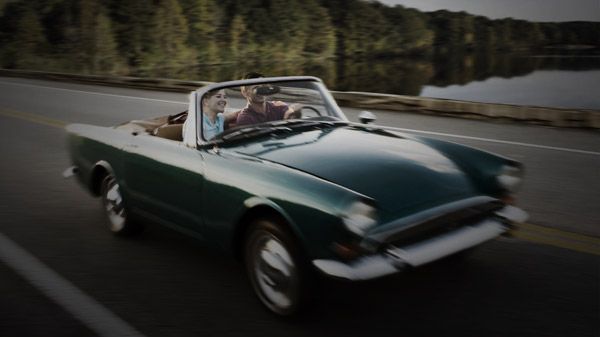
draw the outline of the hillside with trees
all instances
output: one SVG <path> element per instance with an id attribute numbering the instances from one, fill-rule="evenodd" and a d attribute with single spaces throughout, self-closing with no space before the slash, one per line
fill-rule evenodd
<path id="1" fill-rule="evenodd" d="M 402 56 L 417 57 L 446 57 L 458 53 L 522 52 L 554 48 L 600 48 L 600 22 L 539 23 L 510 19 L 494 20 L 461 12 L 440 11 L 425 13 L 399 6 L 390 7 L 375 1 L 349 0 L 114 0 L 25 0 L 19 1 L 1 0 L 0 8 L 0 67 L 100 74 L 129 74 L 143 70 L 170 69 L 199 64 L 268 61 L 386 58 Z"/>

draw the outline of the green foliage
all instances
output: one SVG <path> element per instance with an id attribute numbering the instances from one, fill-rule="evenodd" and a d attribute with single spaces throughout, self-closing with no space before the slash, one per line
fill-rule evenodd
<path id="1" fill-rule="evenodd" d="M 361 1 L 349 1 L 347 5 L 348 11 L 343 21 L 341 37 L 344 41 L 344 50 L 340 53 L 347 56 L 375 56 L 384 52 L 386 43 L 386 34 L 391 30 L 389 26 L 385 24 L 386 20 L 383 13 L 369 3 Z"/>
<path id="2" fill-rule="evenodd" d="M 143 60 L 150 51 L 154 43 L 154 39 L 149 33 L 151 26 L 154 13 L 154 7 L 153 0 L 126 0 L 128 1 L 115 0 L 110 7 L 111 17 L 114 21 L 117 41 L 120 53 L 127 61 L 128 65 L 134 68 L 140 67 Z"/>
<path id="3" fill-rule="evenodd" d="M 90 0 L 83 0 L 79 1 L 78 22 L 77 29 L 75 35 L 75 42 L 71 46 L 70 54 L 75 56 L 78 64 L 82 67 L 81 71 L 88 73 L 116 73 L 120 71 L 123 66 L 123 62 L 118 52 L 116 41 L 112 29 L 112 24 L 106 13 L 106 9 L 96 1 Z"/>
<path id="4" fill-rule="evenodd" d="M 424 13 L 400 6 L 390 7 L 376 1 L 356 0 L 58 0 L 0 0 L 0 66 L 93 73 L 114 73 L 125 74 L 142 70 L 155 75 L 168 74 L 168 69 L 195 64 L 259 61 L 288 61 L 321 60 L 334 57 L 363 59 L 376 57 L 423 56 L 433 55 L 442 59 L 467 53 L 482 54 L 504 51 L 519 51 L 561 46 L 600 46 L 600 22 L 536 23 L 512 19 L 492 20 L 484 17 L 446 11 Z M 469 72 L 476 62 L 467 61 L 456 70 Z"/>
<path id="5" fill-rule="evenodd" d="M 254 54 L 256 47 L 252 42 L 254 39 L 254 34 L 248 28 L 244 19 L 241 15 L 235 15 L 230 25 L 230 42 L 229 49 L 231 57 L 235 59 L 244 59 L 249 57 Z"/>
<path id="6" fill-rule="evenodd" d="M 386 52 L 393 55 L 397 55 L 417 53 L 421 53 L 431 48 L 434 41 L 434 32 L 427 27 L 426 17 L 416 10 L 412 10 L 406 9 L 400 6 L 398 6 L 390 10 L 386 11 L 386 17 L 388 22 L 393 23 L 391 32 L 386 35 Z"/>
<path id="7" fill-rule="evenodd" d="M 336 33 L 331 19 L 326 9 L 322 7 L 314 0 L 307 0 L 302 2 L 303 9 L 307 14 L 304 27 L 306 32 L 305 37 L 303 52 L 307 54 L 325 58 L 331 57 L 335 54 L 336 40 Z"/>
<path id="8" fill-rule="evenodd" d="M 93 72 L 108 73 L 118 73 L 122 71 L 124 66 L 123 59 L 119 56 L 118 51 L 117 44 L 114 38 L 110 20 L 104 13 L 100 12 L 95 18 L 93 54 L 91 60 L 91 68 Z"/>
<path id="9" fill-rule="evenodd" d="M 152 37 L 153 42 L 149 47 L 149 51 L 142 56 L 141 67 L 148 69 L 163 69 L 195 64 L 195 52 L 187 45 L 188 35 L 188 30 L 187 21 L 183 15 L 181 8 L 177 0 L 159 0 L 150 24 L 147 34 Z"/>
<path id="10" fill-rule="evenodd" d="M 196 50 L 198 57 L 198 61 L 202 63 L 214 63 L 219 61 L 219 54 L 218 45 L 219 38 L 218 34 L 223 15 L 216 2 L 211 0 L 181 0 L 182 7 L 188 23 L 189 31 L 188 43 L 192 48 Z"/>
<path id="11" fill-rule="evenodd" d="M 19 68 L 28 69 L 35 69 L 44 65 L 44 60 L 42 54 L 43 49 L 45 48 L 47 43 L 44 35 L 42 26 L 38 17 L 31 9 L 26 9 L 19 21 L 14 39 L 7 47 L 8 53 L 14 55 L 15 66 Z"/>

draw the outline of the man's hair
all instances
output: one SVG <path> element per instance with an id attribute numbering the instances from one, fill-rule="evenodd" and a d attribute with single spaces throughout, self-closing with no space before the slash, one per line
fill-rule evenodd
<path id="1" fill-rule="evenodd" d="M 248 72 L 250 73 L 246 73 L 242 78 L 242 80 L 253 79 L 265 77 L 263 74 L 256 72 Z M 241 86 L 240 89 L 243 96 L 247 96 L 245 94 L 246 90 L 246 86 Z"/>
<path id="2" fill-rule="evenodd" d="M 242 80 L 251 79 L 266 77 L 262 74 L 257 72 L 250 72 L 248 73 L 247 73 L 241 78 Z"/>

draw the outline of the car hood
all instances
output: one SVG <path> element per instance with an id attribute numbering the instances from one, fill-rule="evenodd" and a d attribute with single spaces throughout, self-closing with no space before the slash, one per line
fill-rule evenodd
<path id="1" fill-rule="evenodd" d="M 274 136 L 268 139 L 238 145 L 230 150 L 277 163 L 303 171 L 335 183 L 374 199 L 381 211 L 392 217 L 398 217 L 449 202 L 478 195 L 468 177 L 449 159 L 440 152 L 416 140 L 402 137 L 381 130 L 358 127 L 346 126 L 321 130 L 317 130 L 283 136 Z"/>

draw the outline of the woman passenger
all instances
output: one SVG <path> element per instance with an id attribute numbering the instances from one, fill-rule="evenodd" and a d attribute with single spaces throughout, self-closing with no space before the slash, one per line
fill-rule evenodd
<path id="1" fill-rule="evenodd" d="M 204 139 L 209 140 L 211 139 L 224 130 L 224 113 L 227 102 L 227 97 L 224 89 L 207 92 L 202 99 L 202 105 L 203 119 L 202 123 Z"/>

